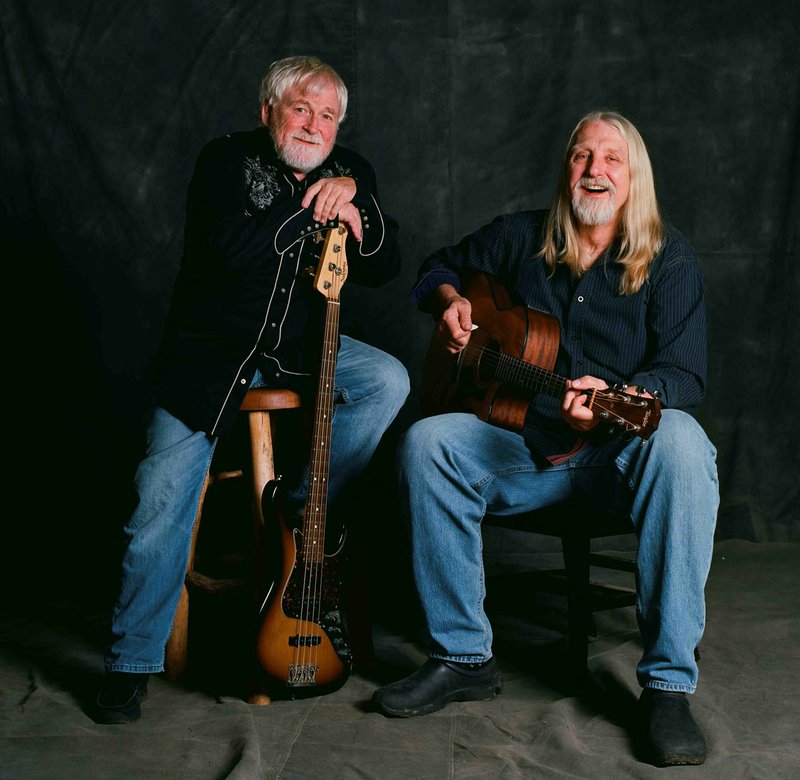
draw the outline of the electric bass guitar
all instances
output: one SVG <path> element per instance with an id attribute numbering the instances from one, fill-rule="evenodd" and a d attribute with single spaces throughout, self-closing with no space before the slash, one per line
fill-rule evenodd
<path id="1" fill-rule="evenodd" d="M 282 505 L 280 479 L 270 483 L 265 489 L 262 501 L 265 518 L 275 518 L 280 530 L 282 561 L 280 576 L 274 583 L 266 599 L 256 644 L 258 662 L 273 683 L 293 697 L 330 692 L 345 682 L 352 668 L 352 652 L 348 642 L 345 619 L 340 601 L 342 587 L 340 575 L 345 533 L 339 537 L 336 549 L 328 553 L 325 546 L 330 453 L 334 399 L 334 381 L 339 339 L 340 292 L 347 276 L 345 245 L 348 229 L 341 223 L 325 237 L 314 279 L 314 288 L 327 300 L 321 363 L 312 429 L 308 499 L 297 524 L 287 522 Z"/>
<path id="2" fill-rule="evenodd" d="M 472 321 L 477 324 L 466 347 L 454 357 L 433 334 L 423 373 L 421 400 L 422 413 L 427 416 L 446 412 L 467 411 L 492 424 L 518 432 L 522 430 L 532 396 L 541 392 L 561 398 L 566 391 L 566 379 L 553 372 L 560 339 L 558 321 L 552 316 L 515 302 L 500 280 L 484 273 L 468 272 L 463 274 L 461 295 L 469 300 L 472 306 Z M 658 399 L 628 392 L 626 386 L 616 386 L 603 390 L 593 389 L 587 392 L 586 407 L 616 431 L 646 439 L 657 429 L 661 415 L 661 405 Z"/>

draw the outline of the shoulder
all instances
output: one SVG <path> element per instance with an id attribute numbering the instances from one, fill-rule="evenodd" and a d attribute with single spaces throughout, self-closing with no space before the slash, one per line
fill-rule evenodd
<path id="1" fill-rule="evenodd" d="M 658 259 L 660 260 L 662 265 L 669 267 L 682 264 L 697 264 L 697 257 L 694 249 L 690 242 L 681 232 L 671 225 L 664 224 L 664 234 Z"/>
<path id="2" fill-rule="evenodd" d="M 217 159 L 229 160 L 260 156 L 272 156 L 272 146 L 269 139 L 268 132 L 264 127 L 248 131 L 232 132 L 214 139 L 206 143 L 201 150 L 198 160 L 203 161 Z"/>
<path id="3" fill-rule="evenodd" d="M 662 287 L 670 287 L 676 284 L 693 287 L 702 286 L 702 273 L 696 253 L 691 243 L 682 233 L 672 226 L 665 225 L 661 248 L 650 268 L 648 280 L 652 290 L 656 290 Z"/>
<path id="4" fill-rule="evenodd" d="M 329 177 L 348 176 L 355 177 L 366 174 L 374 175 L 372 165 L 361 155 L 355 151 L 337 144 L 320 167 L 320 173 L 322 177 Z"/>
<path id="5" fill-rule="evenodd" d="M 490 226 L 501 231 L 509 240 L 529 242 L 537 242 L 541 240 L 543 228 L 548 212 L 543 210 L 527 210 L 517 212 L 502 214 L 494 218 Z"/>

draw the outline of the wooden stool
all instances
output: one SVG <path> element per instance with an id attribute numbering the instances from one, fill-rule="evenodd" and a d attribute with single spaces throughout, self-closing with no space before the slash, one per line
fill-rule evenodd
<path id="1" fill-rule="evenodd" d="M 240 408 L 247 416 L 250 447 L 250 461 L 244 469 L 216 470 L 213 462 L 204 484 L 193 531 L 185 581 L 173 622 L 172 630 L 165 652 L 165 673 L 169 680 L 177 680 L 185 677 L 188 667 L 189 618 L 190 591 L 195 589 L 218 594 L 249 587 L 257 591 L 256 576 L 226 578 L 212 577 L 195 570 L 198 535 L 207 501 L 209 488 L 227 480 L 241 478 L 247 473 L 252 477 L 251 506 L 253 529 L 253 551 L 256 561 L 264 559 L 259 548 L 263 543 L 262 493 L 267 483 L 275 478 L 275 460 L 273 430 L 271 412 L 301 408 L 301 397 L 293 391 L 258 388 L 248 391 Z M 251 703 L 269 704 L 269 697 L 254 693 L 250 698 Z M 254 600 L 260 594 L 254 593 Z"/>

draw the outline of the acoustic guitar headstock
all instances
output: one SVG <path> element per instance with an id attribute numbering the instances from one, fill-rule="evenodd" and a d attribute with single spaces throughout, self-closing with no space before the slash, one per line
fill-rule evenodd
<path id="1" fill-rule="evenodd" d="M 616 385 L 605 390 L 596 390 L 589 394 L 588 406 L 596 416 L 623 434 L 635 435 L 645 440 L 657 429 L 661 416 L 661 404 L 659 399 L 641 394 L 632 394 L 627 391 L 627 386 Z"/>

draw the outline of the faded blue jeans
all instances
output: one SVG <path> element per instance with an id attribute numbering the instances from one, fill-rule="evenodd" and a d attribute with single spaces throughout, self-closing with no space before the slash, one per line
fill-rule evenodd
<path id="1" fill-rule="evenodd" d="M 137 470 L 134 481 L 139 503 L 124 528 L 126 542 L 118 600 L 113 610 L 110 642 L 105 653 L 105 668 L 111 671 L 155 673 L 163 670 L 165 649 L 185 575 L 192 533 L 202 489 L 216 443 L 203 432 L 194 432 L 162 408 L 155 408 L 148 428 L 146 453 Z M 342 335 L 336 369 L 329 500 L 333 504 L 344 488 L 366 468 L 381 438 L 407 398 L 410 382 L 405 368 L 394 356 Z M 264 384 L 258 372 L 251 386 Z"/>
<path id="2" fill-rule="evenodd" d="M 618 439 L 584 449 L 560 466 L 542 467 L 534 462 L 521 436 L 483 422 L 471 414 L 448 414 L 420 420 L 406 432 L 398 448 L 400 493 L 409 522 L 414 576 L 430 640 L 429 656 L 463 662 L 481 662 L 492 656 L 492 630 L 483 606 L 486 593 L 482 554 L 481 522 L 484 514 L 510 515 L 552 504 L 578 492 L 600 507 L 631 516 L 638 539 L 637 617 L 644 649 L 636 674 L 642 687 L 692 693 L 699 677 L 694 652 L 702 637 L 705 621 L 704 589 L 710 567 L 719 496 L 715 461 L 716 451 L 697 422 L 688 413 L 665 409 L 658 429 L 647 441 Z"/>

